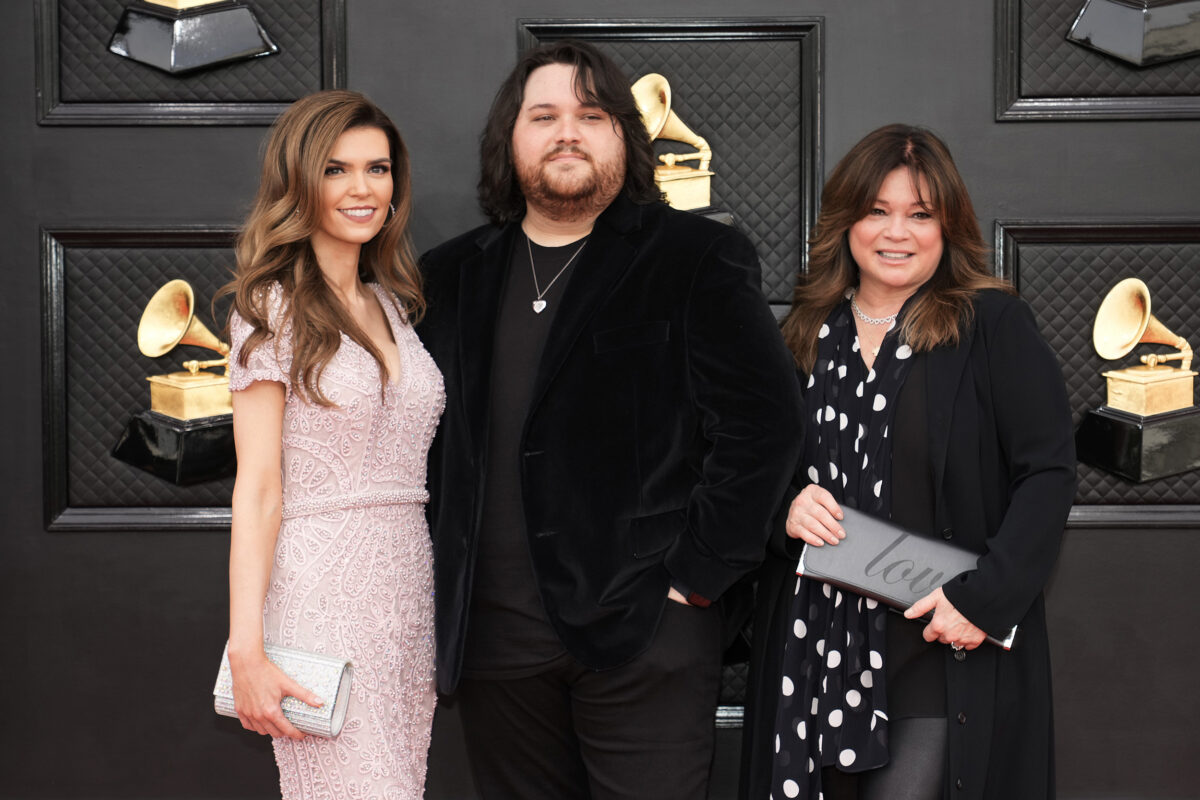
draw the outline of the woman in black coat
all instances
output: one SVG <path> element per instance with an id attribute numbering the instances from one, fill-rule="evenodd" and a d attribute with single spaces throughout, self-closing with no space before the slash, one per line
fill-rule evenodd
<path id="1" fill-rule="evenodd" d="M 939 798 L 1052 798 L 1054 793 L 1050 676 L 1042 590 L 1055 561 L 1076 481 L 1070 414 L 1058 361 L 1038 332 L 1033 315 L 1008 284 L 990 275 L 986 250 L 965 188 L 945 144 L 925 130 L 895 124 L 870 133 L 843 158 L 826 184 L 807 275 L 800 280 L 783 332 L 801 370 L 806 414 L 804 454 L 761 574 L 743 753 L 743 798 L 935 800 Z M 846 534 L 840 524 L 842 503 L 981 554 L 976 568 L 943 583 L 902 616 L 854 594 L 794 576 L 801 546 L 835 546 Z M 1021 629 L 1011 652 L 984 642 L 987 635 L 1002 638 L 1015 624 Z"/>

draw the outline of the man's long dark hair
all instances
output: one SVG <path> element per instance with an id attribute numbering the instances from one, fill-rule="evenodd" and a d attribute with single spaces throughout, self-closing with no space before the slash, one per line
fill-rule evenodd
<path id="1" fill-rule="evenodd" d="M 481 140 L 481 175 L 478 185 L 479 203 L 486 215 L 497 224 L 520 220 L 525 214 L 525 199 L 518 182 L 513 161 L 512 136 L 528 77 L 538 68 L 553 64 L 571 65 L 575 70 L 575 92 L 582 101 L 603 109 L 619 127 L 625 146 L 625 176 L 623 190 L 632 201 L 644 203 L 662 199 L 653 177 L 655 161 L 651 142 L 635 104 L 628 79 L 613 61 L 590 44 L 571 39 L 540 46 L 524 54 L 499 89 L 494 99 Z"/>

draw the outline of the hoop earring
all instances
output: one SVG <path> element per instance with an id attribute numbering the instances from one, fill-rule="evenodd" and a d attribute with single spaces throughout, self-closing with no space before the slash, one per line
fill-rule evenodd
<path id="1" fill-rule="evenodd" d="M 396 209 L 393 203 L 389 203 L 390 214 L 389 218 L 385 222 L 385 224 L 389 223 L 395 218 L 396 214 Z"/>

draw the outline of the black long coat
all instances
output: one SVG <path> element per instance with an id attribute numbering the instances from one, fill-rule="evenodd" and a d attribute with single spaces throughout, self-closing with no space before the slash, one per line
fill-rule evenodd
<path id="1" fill-rule="evenodd" d="M 1058 361 L 1038 331 L 1032 313 L 1023 301 L 998 291 L 984 291 L 976 298 L 974 320 L 957 347 L 937 348 L 927 354 L 927 418 L 936 502 L 934 533 L 981 555 L 977 568 L 944 584 L 944 593 L 965 617 L 992 635 L 1001 635 L 1016 623 L 1021 629 L 1010 653 L 986 643 L 957 660 L 946 646 L 948 765 L 945 796 L 967 800 L 1035 800 L 1054 797 L 1053 735 L 1050 666 L 1042 590 L 1056 559 L 1075 488 L 1075 458 L 1070 411 Z M 768 798 L 783 644 L 791 625 L 790 604 L 800 543 L 783 534 L 786 504 L 771 540 L 771 554 L 760 573 L 743 758 L 741 796 L 747 800 Z M 789 502 L 804 485 L 797 479 L 787 497 Z M 892 453 L 896 464 L 902 464 L 903 453 Z"/>
<path id="2" fill-rule="evenodd" d="M 602 213 L 563 293 L 542 354 L 520 444 L 520 475 L 533 569 L 548 620 L 565 647 L 580 662 L 597 670 L 624 664 L 645 650 L 655 634 L 672 580 L 714 601 L 761 562 L 775 511 L 787 486 L 800 443 L 799 397 L 792 362 L 761 292 L 757 258 L 749 240 L 732 228 L 655 203 L 640 206 L 621 197 Z M 452 693 L 460 676 L 483 499 L 494 331 L 506 268 L 519 224 L 479 228 L 437 247 L 422 258 L 428 310 L 417 331 L 444 375 L 448 401 L 429 459 L 429 520 L 434 543 L 438 687 Z"/>

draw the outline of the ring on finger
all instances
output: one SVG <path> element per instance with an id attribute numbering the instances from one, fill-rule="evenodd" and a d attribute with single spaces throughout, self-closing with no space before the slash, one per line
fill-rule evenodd
<path id="1" fill-rule="evenodd" d="M 953 651 L 957 652 L 963 650 L 964 646 L 959 644 L 956 642 L 951 642 L 950 645 Z"/>

